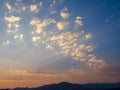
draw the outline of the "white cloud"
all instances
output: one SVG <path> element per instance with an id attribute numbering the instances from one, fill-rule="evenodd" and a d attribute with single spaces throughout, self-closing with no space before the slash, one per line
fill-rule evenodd
<path id="1" fill-rule="evenodd" d="M 11 12 L 12 10 L 12 6 L 8 3 L 5 4 L 9 11 Z"/>
<path id="2" fill-rule="evenodd" d="M 19 40 L 17 41 L 23 42 L 24 40 L 24 35 L 22 34 L 18 34 L 20 35 L 14 35 L 14 39 Z"/>
<path id="3" fill-rule="evenodd" d="M 69 18 L 70 14 L 65 12 L 61 12 L 60 15 L 63 19 L 65 19 Z"/>
<path id="4" fill-rule="evenodd" d="M 54 48 L 50 45 L 47 45 L 46 48 L 48 49 L 52 49 Z"/>
<path id="5" fill-rule="evenodd" d="M 55 5 L 56 4 L 56 0 L 53 0 L 52 3 L 53 4 Z"/>
<path id="6" fill-rule="evenodd" d="M 33 12 L 37 12 L 38 10 L 38 6 L 36 5 L 31 5 L 30 7 L 30 11 Z"/>
<path id="7" fill-rule="evenodd" d="M 17 22 L 22 19 L 19 17 L 14 16 L 8 17 L 5 16 L 4 19 L 9 22 L 12 23 Z"/>
<path id="8" fill-rule="evenodd" d="M 60 19 L 62 20 L 58 21 L 58 22 L 54 19 L 56 19 L 56 17 L 52 18 L 51 17 L 49 12 L 47 16 L 48 17 L 50 18 L 43 18 L 41 20 L 38 14 L 31 14 L 34 15 L 27 18 L 32 20 L 28 24 L 32 26 L 32 31 L 29 31 L 33 33 L 32 34 L 31 40 L 34 44 L 39 45 L 38 42 L 45 44 L 47 49 L 53 49 L 57 50 L 64 55 L 65 55 L 69 56 L 75 60 L 77 60 L 84 63 L 90 67 L 96 68 L 97 66 L 100 67 L 104 66 L 105 62 L 101 59 L 97 59 L 96 55 L 93 54 L 93 57 L 91 54 L 94 49 L 94 46 L 89 44 L 89 43 L 90 42 L 86 43 L 92 36 L 92 33 L 84 34 L 84 31 L 78 32 L 77 31 L 75 32 L 71 30 L 73 29 L 77 29 L 83 25 L 82 19 L 83 18 L 79 16 L 75 17 L 75 20 L 69 19 L 70 15 L 71 17 L 73 16 L 69 13 L 67 8 L 63 8 L 60 12 L 55 9 L 54 10 L 52 6 L 51 9 L 51 14 L 58 12 L 60 13 L 58 14 L 54 14 L 61 17 Z M 24 35 L 22 34 L 18 34 L 22 29 L 20 26 L 21 23 L 19 22 L 21 19 L 21 17 L 15 16 L 9 16 L 11 17 L 5 16 L 4 19 L 6 20 L 8 28 L 7 33 L 9 33 L 13 32 L 15 34 L 12 34 L 15 40 L 18 41 L 24 41 Z M 37 4 L 32 4 L 28 6 L 24 6 L 23 4 L 19 5 L 19 3 L 16 4 L 16 7 L 19 6 L 17 9 L 13 8 L 15 7 L 7 3 L 6 6 L 10 12 L 12 9 L 15 13 L 18 11 L 15 11 L 20 8 L 20 11 L 24 11 L 27 9 L 34 13 L 38 12 L 43 3 L 41 2 Z M 5 42 L 4 41 L 4 45 L 8 46 L 11 42 L 9 40 Z M 55 0 L 53 0 L 51 5 L 56 5 L 57 1 Z M 69 31 L 66 30 L 65 32 L 61 30 L 63 30 L 67 29 L 68 25 L 70 29 Z M 70 26 L 71 23 L 74 23 L 75 26 L 72 28 L 72 25 Z M 51 25 L 54 28 L 45 28 Z M 62 31 L 57 31 L 53 30 L 56 28 Z M 26 12 L 23 13 L 27 14 Z M 49 30 L 44 30 L 47 29 Z M 57 19 L 59 20 L 59 18 Z M 51 32 L 53 33 L 50 33 Z"/>
<path id="9" fill-rule="evenodd" d="M 95 55 L 93 54 L 87 56 L 88 58 L 88 62 L 86 64 L 91 67 L 95 69 L 100 69 L 106 66 L 106 65 L 105 61 L 101 59 L 97 59 Z"/>
<path id="10" fill-rule="evenodd" d="M 38 12 L 39 8 L 41 7 L 43 3 L 41 2 L 38 4 L 36 4 L 30 5 L 30 11 L 33 12 Z"/>
<path id="11" fill-rule="evenodd" d="M 41 37 L 37 36 L 33 37 L 32 36 L 32 41 L 35 42 L 39 40 L 40 40 Z"/>
<path id="12" fill-rule="evenodd" d="M 41 21 L 37 18 L 33 18 L 30 22 L 30 24 L 36 26 L 38 28 L 43 28 L 50 24 L 55 23 L 57 22 L 55 20 L 51 18 L 45 19 L 44 20 L 40 22 Z"/>
<path id="13" fill-rule="evenodd" d="M 51 24 L 55 24 L 57 22 L 55 20 L 51 18 L 45 19 L 42 21 L 41 21 L 37 18 L 34 17 L 30 22 L 29 24 L 35 27 L 34 28 L 35 31 L 32 31 L 32 34 L 42 34 L 42 36 L 46 36 L 46 31 L 45 33 L 44 28 Z"/>
<path id="14" fill-rule="evenodd" d="M 59 21 L 61 22 L 57 22 L 56 25 L 58 29 L 59 30 L 63 30 L 70 24 L 68 22 L 64 21 Z"/>
<path id="15" fill-rule="evenodd" d="M 53 19 L 49 18 L 50 19 L 45 19 L 38 25 L 41 27 L 46 27 L 47 25 L 57 22 Z"/>
<path id="16" fill-rule="evenodd" d="M 79 16 L 78 17 L 77 15 L 76 20 L 81 20 L 83 18 Z"/>
<path id="17" fill-rule="evenodd" d="M 44 77 L 49 76 L 53 76 L 59 74 L 54 70 L 28 70 L 18 69 L 12 70 L 14 69 L 10 69 L 9 72 L 11 75 L 18 75 L 27 76 L 25 75 L 29 76 L 27 75 L 32 76 L 46 76 Z"/>
<path id="18" fill-rule="evenodd" d="M 40 21 L 38 18 L 34 18 L 30 21 L 30 25 L 35 25 L 41 22 Z"/>
<path id="19" fill-rule="evenodd" d="M 82 18 L 83 17 L 77 16 L 74 22 L 75 23 L 75 27 L 73 28 L 77 29 L 81 26 L 83 25 Z"/>
<path id="20" fill-rule="evenodd" d="M 94 49 L 94 47 L 92 45 L 88 45 L 87 47 L 86 45 L 86 49 L 88 52 L 92 52 Z"/>
<path id="21" fill-rule="evenodd" d="M 4 46 L 8 46 L 10 43 L 10 41 L 8 40 L 3 43 Z"/>
<path id="22" fill-rule="evenodd" d="M 18 32 L 18 30 L 7 30 L 6 33 L 14 33 Z"/>
<path id="23" fill-rule="evenodd" d="M 86 39 L 83 40 L 84 39 L 81 39 L 82 41 L 80 42 L 85 41 L 82 43 L 78 43 L 77 41 L 79 37 L 80 37 L 81 38 L 84 38 L 86 35 L 87 39 L 87 40 L 91 38 L 91 34 L 86 34 L 85 35 L 84 32 L 84 31 L 79 32 L 81 33 L 66 32 L 56 35 L 54 35 L 51 37 L 50 38 L 51 42 L 52 42 L 58 46 L 59 46 L 60 50 L 60 54 L 61 53 L 66 56 L 67 55 L 72 57 L 70 58 L 73 58 L 76 62 L 76 60 L 84 63 L 90 67 L 93 68 L 103 68 L 105 65 L 105 61 L 100 59 L 97 59 L 95 55 L 93 53 L 93 56 L 89 54 L 94 50 L 94 46 L 89 44 L 87 46 L 86 43 Z M 82 34 L 84 34 L 82 37 L 79 36 L 81 36 L 81 34 Z"/>
<path id="24" fill-rule="evenodd" d="M 92 34 L 90 33 L 89 33 L 85 35 L 85 40 L 88 40 L 92 38 Z"/>
<path id="25" fill-rule="evenodd" d="M 66 19 L 70 17 L 70 13 L 69 15 L 67 8 L 63 8 L 65 9 L 61 10 L 60 15 L 63 19 Z"/>
<path id="26" fill-rule="evenodd" d="M 27 10 L 26 9 L 26 6 L 22 6 L 21 9 L 23 11 Z"/>
<path id="27" fill-rule="evenodd" d="M 51 4 L 48 6 L 53 7 L 55 4 L 56 6 L 56 0 L 51 0 Z"/>
<path id="28" fill-rule="evenodd" d="M 49 13 L 53 14 L 58 13 L 56 12 L 58 11 L 54 10 Z"/>

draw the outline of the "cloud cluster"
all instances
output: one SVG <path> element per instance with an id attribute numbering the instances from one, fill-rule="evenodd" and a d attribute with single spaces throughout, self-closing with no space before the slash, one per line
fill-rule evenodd
<path id="1" fill-rule="evenodd" d="M 62 9 L 58 11 L 59 10 L 54 10 L 59 12 L 59 14 L 57 14 L 57 17 L 53 17 L 52 18 L 51 13 L 48 13 L 46 17 L 44 19 L 39 17 L 38 15 L 40 7 L 44 6 L 43 5 L 43 2 L 40 2 L 36 4 L 25 5 L 20 3 L 16 3 L 15 6 L 13 6 L 7 3 L 5 4 L 8 9 L 10 12 L 11 16 L 5 16 L 4 19 L 6 22 L 8 28 L 7 33 L 14 33 L 13 37 L 16 41 L 23 42 L 26 36 L 23 32 L 28 32 L 26 31 L 22 31 L 22 28 L 27 27 L 32 29 L 30 31 L 31 35 L 29 35 L 30 39 L 34 45 L 34 46 L 38 45 L 39 47 L 38 43 L 40 44 L 44 44 L 47 49 L 53 50 L 58 52 L 66 56 L 70 57 L 76 61 L 79 61 L 84 63 L 88 66 L 94 68 L 98 68 L 98 69 L 102 68 L 106 65 L 105 61 L 101 59 L 97 59 L 96 55 L 92 52 L 95 48 L 93 44 L 91 45 L 89 42 L 92 37 L 92 33 L 85 33 L 85 31 L 83 30 L 79 30 L 78 31 L 79 27 L 83 26 L 82 18 L 81 16 L 71 17 L 73 16 L 69 13 L 67 8 L 65 7 Z M 27 14 L 28 16 L 27 24 L 29 25 L 24 25 L 21 27 L 22 23 L 19 22 L 25 19 L 23 16 L 21 18 L 19 15 L 23 14 L 24 12 L 26 16 Z M 51 3 L 51 8 L 58 3 L 54 0 Z M 19 10 L 21 14 L 17 14 L 18 16 L 12 15 L 12 12 L 17 13 L 18 13 Z M 6 46 L 10 44 L 11 43 L 7 40 L 4 44 Z M 17 6 L 21 9 L 18 9 L 18 11 L 13 7 Z M 30 12 L 33 16 L 28 15 L 30 14 Z M 70 17 L 74 18 L 74 20 L 70 18 Z M 57 18 L 58 16 L 59 18 L 59 19 Z"/>
<path id="2" fill-rule="evenodd" d="M 66 56 L 69 56 L 75 60 L 79 61 L 84 63 L 90 67 L 99 69 L 104 67 L 106 65 L 104 60 L 97 59 L 95 55 L 93 54 L 92 53 L 95 47 L 93 45 L 89 45 L 88 43 L 88 46 L 85 41 L 87 41 L 87 40 L 91 38 L 89 37 L 85 38 L 83 37 L 87 37 L 85 36 L 90 34 L 84 34 L 84 31 L 82 31 L 78 33 L 73 32 L 75 33 L 71 32 L 64 32 L 60 34 L 56 35 L 54 35 L 49 38 L 50 42 L 52 42 L 51 46 L 57 45 L 60 49 L 60 53 L 61 53 Z M 79 37 L 83 38 L 83 40 L 85 43 L 82 43 L 78 42 L 78 38 L 81 38 Z"/>

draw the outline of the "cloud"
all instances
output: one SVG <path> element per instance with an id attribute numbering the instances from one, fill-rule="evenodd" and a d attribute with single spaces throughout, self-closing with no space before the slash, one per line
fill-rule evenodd
<path id="1" fill-rule="evenodd" d="M 41 2 L 38 4 L 36 4 L 30 5 L 30 11 L 33 12 L 38 12 L 39 8 L 41 7 L 43 3 Z"/>
<path id="2" fill-rule="evenodd" d="M 107 66 L 103 68 L 98 70 L 99 69 L 95 70 L 96 69 L 90 70 L 86 70 L 78 68 L 74 68 L 68 69 L 70 70 L 66 73 L 69 73 L 70 76 L 72 76 L 72 81 L 75 82 L 89 83 L 93 83 L 108 82 L 118 82 L 120 80 L 119 77 L 120 73 L 119 72 L 120 68 L 116 68 L 109 66 Z"/>
<path id="3" fill-rule="evenodd" d="M 20 24 L 16 23 L 7 23 L 8 29 L 14 29 L 12 28 L 18 29 L 20 26 Z"/>
<path id="4" fill-rule="evenodd" d="M 30 21 L 30 25 L 36 25 L 41 22 L 40 21 L 38 18 L 34 18 Z"/>
<path id="5" fill-rule="evenodd" d="M 36 42 L 36 41 L 40 40 L 40 37 L 38 36 L 34 37 L 32 37 L 32 42 Z"/>
<path id="6" fill-rule="evenodd" d="M 54 80 L 52 81 L 56 80 L 60 82 L 64 80 L 74 82 L 88 83 L 103 82 L 116 82 L 120 80 L 119 77 L 120 73 L 119 72 L 120 68 L 113 67 L 109 66 L 105 66 L 107 67 L 98 70 L 97 68 L 97 70 L 95 69 L 88 70 L 80 68 L 71 68 L 67 70 L 64 72 L 65 71 L 61 72 L 58 72 L 54 70 L 32 70 L 16 69 L 10 69 L 9 72 L 10 76 L 11 74 L 12 80 L 18 79 L 16 80 L 29 80 L 27 81 L 31 80 L 33 81 L 36 80 L 40 80 L 44 81 L 44 80 L 46 81 L 45 77 L 46 78 L 47 76 L 47 80 L 49 83 L 49 80 Z M 14 77 L 19 77 L 17 78 Z M 112 75 L 112 79 L 111 77 Z"/>
<path id="7" fill-rule="evenodd" d="M 79 27 L 83 26 L 82 17 L 78 16 L 77 16 L 74 22 L 75 24 L 75 25 L 74 29 L 78 29 Z"/>
<path id="8" fill-rule="evenodd" d="M 37 4 L 34 3 L 36 3 L 35 0 L 33 5 L 33 3 L 30 5 L 25 5 L 22 3 L 16 3 L 12 6 L 10 4 L 6 4 L 6 6 L 9 10 L 10 9 L 15 6 L 14 5 L 20 7 L 16 9 L 14 8 L 13 8 L 14 13 L 17 13 L 17 15 L 18 15 L 16 10 L 20 8 L 20 11 L 25 11 L 28 9 L 35 14 L 32 16 L 31 16 L 30 12 L 24 12 L 18 14 L 22 17 L 14 16 L 12 15 L 13 13 L 7 13 L 12 16 L 5 16 L 4 18 L 7 23 L 8 28 L 7 33 L 12 33 L 11 36 L 17 41 L 24 41 L 24 39 L 27 35 L 28 38 L 29 36 L 31 37 L 29 41 L 30 41 L 35 45 L 44 44 L 47 49 L 52 49 L 55 51 L 60 53 L 65 56 L 70 57 L 74 60 L 77 61 L 79 61 L 92 68 L 100 68 L 104 67 L 106 63 L 105 62 L 103 59 L 98 59 L 94 53 L 93 52 L 93 51 L 95 48 L 93 44 L 91 45 L 88 40 L 92 38 L 92 33 L 89 33 L 85 34 L 84 30 L 74 31 L 74 29 L 78 30 L 79 28 L 79 27 L 83 26 L 82 17 L 80 16 L 73 17 L 68 11 L 68 10 L 66 7 L 61 10 L 56 10 L 54 7 L 50 7 L 55 9 L 52 9 L 53 13 L 57 12 L 61 12 L 59 14 L 55 14 L 56 16 L 57 17 L 52 17 L 50 13 L 48 11 L 48 16 L 44 16 L 42 19 L 43 15 L 39 17 L 38 13 L 40 9 L 40 8 L 43 4 L 43 2 L 41 2 Z M 20 22 L 20 20 L 23 21 L 27 18 L 26 17 L 24 18 L 23 14 L 28 15 L 28 19 L 23 23 Z M 49 3 L 53 5 L 56 5 L 57 2 L 54 0 Z M 31 35 L 27 34 L 19 34 L 22 32 L 29 33 L 29 31 Z M 23 30 L 27 28 L 30 28 L 30 30 L 26 31 Z M 60 16 L 61 18 L 59 19 L 55 18 Z M 75 20 L 73 20 L 69 17 L 75 18 Z M 68 28 L 69 30 L 69 31 L 67 30 Z M 71 25 L 73 24 L 74 26 Z M 25 26 L 24 24 L 25 22 Z M 27 25 L 28 24 L 30 25 Z M 6 44 L 7 46 L 7 43 Z"/>
<path id="9" fill-rule="evenodd" d="M 11 42 L 8 40 L 4 42 L 3 45 L 6 46 L 10 45 Z"/>
<path id="10" fill-rule="evenodd" d="M 67 19 L 71 16 L 70 15 L 67 11 L 68 11 L 67 8 L 63 8 L 65 9 L 61 10 L 60 15 L 63 19 Z"/>
<path id="11" fill-rule="evenodd" d="M 57 22 L 53 19 L 49 18 L 50 19 L 45 19 L 40 23 L 37 25 L 40 27 L 46 27 L 47 25 Z"/>
<path id="12" fill-rule="evenodd" d="M 76 62 L 76 60 L 84 63 L 91 68 L 95 68 L 97 69 L 104 68 L 105 64 L 106 65 L 105 61 L 101 59 L 97 59 L 95 55 L 93 54 L 91 54 L 95 48 L 94 46 L 89 44 L 87 45 L 85 41 L 86 40 L 81 40 L 81 42 L 84 41 L 84 43 L 79 43 L 77 42 L 78 38 L 83 38 L 87 35 L 90 37 L 86 39 L 89 39 L 91 37 L 91 33 L 90 36 L 88 34 L 84 34 L 84 31 L 82 31 L 78 33 L 69 32 L 65 32 L 57 35 L 54 35 L 49 38 L 50 42 L 54 43 L 50 45 L 55 46 L 53 45 L 57 46 L 56 45 L 60 48 L 60 53 L 61 53 L 66 56 L 71 56 L 71 58 L 75 60 Z"/>
<path id="13" fill-rule="evenodd" d="M 11 12 L 13 10 L 11 5 L 8 3 L 5 4 L 9 11 Z"/>
<path id="14" fill-rule="evenodd" d="M 26 9 L 26 6 L 22 6 L 21 9 L 23 11 L 27 10 Z"/>
<path id="15" fill-rule="evenodd" d="M 85 35 L 85 40 L 91 39 L 92 38 L 92 34 L 90 33 L 89 33 Z"/>
<path id="16" fill-rule="evenodd" d="M 94 50 L 94 46 L 90 45 L 87 45 L 89 46 L 85 46 L 87 47 L 85 48 L 88 52 L 92 52 Z"/>
<path id="17" fill-rule="evenodd" d="M 28 72 L 29 71 L 23 70 L 18 70 L 20 69 L 13 70 L 11 69 L 9 70 L 10 74 L 15 75 L 29 75 Z"/>
<path id="18" fill-rule="evenodd" d="M 9 29 L 13 26 L 11 25 L 13 24 L 9 23 L 7 25 Z"/>
<path id="19" fill-rule="evenodd" d="M 48 49 L 52 49 L 54 48 L 50 45 L 47 45 L 46 48 Z"/>
<path id="20" fill-rule="evenodd" d="M 53 0 L 52 3 L 54 6 L 56 4 L 56 0 Z"/>
<path id="21" fill-rule="evenodd" d="M 4 18 L 6 22 L 8 29 L 6 32 L 7 33 L 15 33 L 19 31 L 20 26 L 19 22 L 21 19 L 21 17 L 14 16 L 10 16 L 10 17 L 5 16 Z"/>
<path id="22" fill-rule="evenodd" d="M 38 7 L 37 5 L 31 5 L 30 7 L 30 11 L 33 12 L 37 12 L 38 10 L 37 6 Z"/>
<path id="23" fill-rule="evenodd" d="M 17 69 L 10 69 L 9 71 L 10 75 L 14 75 L 23 76 L 31 76 L 35 77 L 38 76 L 47 77 L 51 77 L 62 76 L 62 73 L 57 72 L 54 70 L 31 70 Z"/>
<path id="24" fill-rule="evenodd" d="M 72 76 L 77 76 L 75 75 L 79 76 L 77 75 L 82 76 L 86 76 L 87 72 L 85 70 L 81 69 L 79 69 L 71 68 L 71 70 L 70 68 L 68 72 L 70 72 L 70 74 L 75 74 Z"/>
<path id="25" fill-rule="evenodd" d="M 24 3 L 18 2 L 16 2 L 13 6 L 13 12 L 18 13 L 22 13 L 27 10 L 28 6 L 23 4 Z"/>
<path id="26" fill-rule="evenodd" d="M 32 31 L 32 34 L 41 34 L 41 37 L 45 37 L 46 35 L 46 31 L 44 31 L 44 27 L 45 29 L 48 25 L 53 24 L 57 23 L 56 22 L 55 20 L 51 18 L 45 19 L 43 21 L 35 17 L 29 22 L 31 23 L 28 23 L 34 27 L 34 31 Z"/>
<path id="27" fill-rule="evenodd" d="M 55 1 L 57 0 L 51 0 L 50 3 L 49 7 L 50 6 L 51 7 L 55 6 L 57 2 Z"/>
<path id="28" fill-rule="evenodd" d="M 6 17 L 4 19 L 9 22 L 12 23 L 17 22 L 22 19 L 19 17 L 14 16 L 8 17 L 4 16 Z"/>
<path id="29" fill-rule="evenodd" d="M 59 21 L 61 22 L 57 22 L 56 25 L 58 29 L 59 30 L 63 30 L 70 24 L 68 22 L 64 21 Z"/>
<path id="30" fill-rule="evenodd" d="M 88 62 L 86 64 L 89 66 L 94 68 L 95 69 L 99 69 L 103 68 L 107 65 L 104 60 L 100 59 L 96 59 L 96 56 L 92 54 L 93 55 L 88 55 Z"/>
<path id="31" fill-rule="evenodd" d="M 7 30 L 6 33 L 14 33 L 18 32 L 18 30 Z"/>
<path id="32" fill-rule="evenodd" d="M 51 18 L 45 19 L 44 20 L 40 22 L 41 21 L 37 18 L 33 18 L 30 22 L 30 25 L 33 25 L 37 27 L 38 28 L 43 28 L 50 24 L 55 23 L 57 22 L 55 20 Z"/>
<path id="33" fill-rule="evenodd" d="M 20 35 L 14 35 L 14 39 L 19 40 L 17 41 L 23 42 L 24 40 L 24 35 L 22 34 L 18 34 Z"/>
<path id="34" fill-rule="evenodd" d="M 54 10 L 49 13 L 53 14 L 58 13 L 56 12 L 58 11 Z"/>

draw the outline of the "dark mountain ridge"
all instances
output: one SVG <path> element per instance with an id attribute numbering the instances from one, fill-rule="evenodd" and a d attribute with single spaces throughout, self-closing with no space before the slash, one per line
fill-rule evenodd
<path id="1" fill-rule="evenodd" d="M 0 89 L 1 90 L 120 90 L 120 82 L 116 83 L 102 83 L 88 84 L 76 84 L 65 82 L 60 82 L 62 83 L 55 84 L 45 85 L 40 87 L 32 88 L 21 88 L 7 89 Z"/>

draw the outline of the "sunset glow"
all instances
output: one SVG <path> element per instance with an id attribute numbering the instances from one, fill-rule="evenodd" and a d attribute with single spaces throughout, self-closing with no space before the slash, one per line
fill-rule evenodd
<path id="1" fill-rule="evenodd" d="M 1 8 L 0 13 L 0 37 L 1 35 L 0 42 L 0 88 L 30 87 L 35 87 L 47 84 L 56 83 L 63 81 L 78 83 L 90 83 L 119 82 L 120 80 L 120 56 L 118 55 L 120 52 L 120 44 L 118 40 L 120 39 L 120 30 L 119 32 L 120 27 L 119 22 L 120 24 L 120 1 L 118 0 L 58 0 L 1 0 L 0 7 Z"/>

